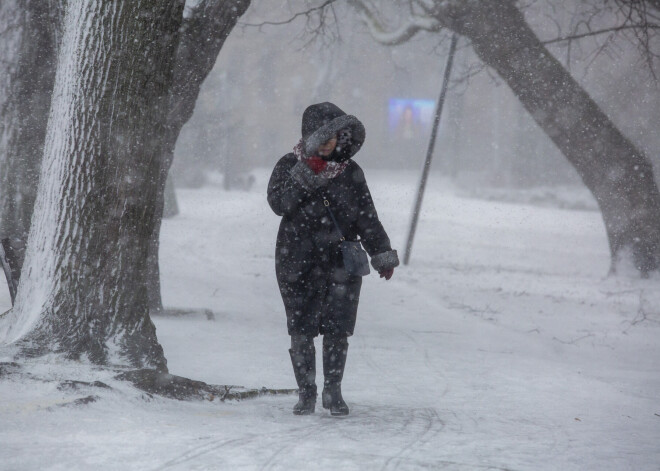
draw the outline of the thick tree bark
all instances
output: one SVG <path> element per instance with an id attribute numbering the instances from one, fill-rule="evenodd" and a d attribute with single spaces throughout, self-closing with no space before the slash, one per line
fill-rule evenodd
<path id="1" fill-rule="evenodd" d="M 38 181 L 55 70 L 56 35 L 65 0 L 44 2 L 40 0 L 8 0 L 0 6 L 0 18 L 10 19 L 9 31 L 16 40 L 5 40 L 5 49 L 22 59 L 8 70 L 10 79 L 5 85 L 6 93 L 13 100 L 4 100 L 1 112 L 0 155 L 0 238 L 9 238 L 18 257 L 18 274 L 23 263 L 23 251 L 29 230 Z M 164 143 L 163 159 L 164 163 L 158 184 L 158 208 L 164 207 L 167 177 L 173 158 L 175 144 L 182 128 L 192 115 L 202 82 L 211 71 L 222 45 L 240 17 L 249 6 L 251 0 L 203 0 L 194 9 L 181 28 L 182 41 L 177 51 L 175 66 L 175 82 L 169 102 L 168 123 L 161 138 Z M 150 243 L 148 265 L 148 284 L 149 304 L 153 313 L 162 312 L 159 262 L 160 219 L 154 227 Z M 164 209 L 157 209 L 157 213 L 162 213 Z"/>
<path id="2" fill-rule="evenodd" d="M 251 0 L 202 0 L 184 21 L 181 31 L 181 39 L 177 50 L 174 71 L 174 79 L 167 118 L 167 124 L 162 138 L 164 143 L 163 164 L 158 181 L 158 195 L 157 212 L 162 215 L 164 204 L 164 198 L 167 176 L 173 160 L 175 146 L 182 128 L 192 116 L 197 98 L 202 84 L 212 69 L 219 53 L 226 39 L 236 24 L 239 18 L 249 7 Z M 150 243 L 148 267 L 150 309 L 152 313 L 160 313 L 163 309 L 160 286 L 159 249 L 160 220 L 154 227 Z"/>
<path id="3" fill-rule="evenodd" d="M 19 341 L 23 352 L 29 354 L 60 352 L 75 358 L 83 356 L 98 364 L 122 364 L 166 370 L 166 362 L 149 315 L 146 278 L 149 240 L 162 214 L 158 210 L 158 178 L 162 173 L 162 142 L 172 78 L 173 63 L 183 11 L 183 0 L 120 0 L 109 2 L 102 0 L 70 0 L 67 4 L 62 41 L 58 53 L 58 64 L 39 187 L 23 272 L 15 307 L 0 323 L 0 337 L 7 341 Z"/>
<path id="4" fill-rule="evenodd" d="M 26 0 L 6 0 L 0 6 L 0 26 L 2 46 L 0 93 L 0 239 L 8 239 L 15 256 L 13 269 L 20 274 L 37 188 L 55 73 L 55 53 L 57 41 L 60 9 L 60 1 Z"/>
<path id="5" fill-rule="evenodd" d="M 623 256 L 630 253 L 635 266 L 644 274 L 660 268 L 660 196 L 649 159 L 627 138 L 619 130 L 561 64 L 551 55 L 528 25 L 512 0 L 487 1 L 436 1 L 434 10 L 428 10 L 439 22 L 470 39 L 475 51 L 482 61 L 494 69 L 508 85 L 534 119 L 574 166 L 600 206 L 609 241 L 614 269 Z"/>

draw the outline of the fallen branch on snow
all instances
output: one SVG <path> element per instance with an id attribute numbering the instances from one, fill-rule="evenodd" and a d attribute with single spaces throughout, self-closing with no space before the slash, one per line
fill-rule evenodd
<path id="1" fill-rule="evenodd" d="M 298 393 L 296 389 L 271 389 L 267 388 L 255 389 L 247 389 L 240 386 L 220 385 L 212 385 L 202 382 L 150 369 L 142 369 L 128 371 L 115 376 L 115 379 L 129 381 L 137 388 L 149 394 L 153 394 L 177 400 L 205 400 L 212 401 L 217 399 L 221 401 L 249 399 L 269 395 L 281 395 Z"/>

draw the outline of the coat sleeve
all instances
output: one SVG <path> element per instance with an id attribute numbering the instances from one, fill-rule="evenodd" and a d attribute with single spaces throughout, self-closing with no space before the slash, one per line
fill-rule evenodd
<path id="1" fill-rule="evenodd" d="M 371 264 L 377 272 L 398 266 L 399 262 L 397 252 L 391 248 L 390 240 L 383 227 L 379 219 L 368 187 L 362 171 L 359 167 L 354 172 L 353 177 L 358 187 L 359 195 L 358 201 L 359 209 L 359 216 L 357 222 L 358 233 L 362 240 L 363 245 L 371 258 Z"/>
<path id="2" fill-rule="evenodd" d="M 328 180 L 314 174 L 312 170 L 304 163 L 297 160 L 293 154 L 288 154 L 280 159 L 273 171 L 268 185 L 267 194 L 267 199 L 270 206 L 275 213 L 280 216 L 292 215 L 299 207 L 303 203 L 308 200 L 312 193 L 317 189 L 327 184 Z"/>

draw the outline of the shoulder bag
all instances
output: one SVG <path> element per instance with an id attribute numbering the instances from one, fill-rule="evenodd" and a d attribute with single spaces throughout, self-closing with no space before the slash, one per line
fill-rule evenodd
<path id="1" fill-rule="evenodd" d="M 360 241 L 350 241 L 346 240 L 331 209 L 329 200 L 323 195 L 323 203 L 327 210 L 337 230 L 341 236 L 340 249 L 341 250 L 345 269 L 347 273 L 352 276 L 364 276 L 370 273 L 369 264 L 367 254 L 362 247 Z"/>

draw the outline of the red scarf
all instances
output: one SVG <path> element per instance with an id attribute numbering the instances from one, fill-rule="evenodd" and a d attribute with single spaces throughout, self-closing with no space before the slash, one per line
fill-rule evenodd
<path id="1" fill-rule="evenodd" d="M 303 152 L 303 140 L 301 139 L 293 150 L 295 155 L 299 161 L 304 161 L 314 173 L 323 177 L 331 179 L 334 178 L 343 172 L 348 165 L 348 160 L 340 163 L 332 161 L 327 161 L 318 156 L 305 156 Z"/>
<path id="2" fill-rule="evenodd" d="M 304 160 L 314 173 L 318 175 L 319 173 L 327 167 L 328 162 L 317 156 L 312 156 L 305 159 Z"/>

